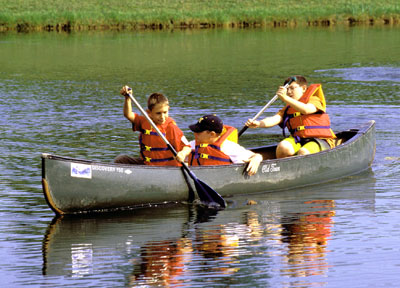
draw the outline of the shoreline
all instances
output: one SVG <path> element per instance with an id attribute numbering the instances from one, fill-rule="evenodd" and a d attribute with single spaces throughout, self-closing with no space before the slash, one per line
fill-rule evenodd
<path id="1" fill-rule="evenodd" d="M 56 24 L 35 25 L 27 23 L 19 23 L 11 26 L 0 23 L 0 32 L 15 32 L 19 33 L 38 32 L 54 32 L 65 33 L 85 31 L 131 31 L 162 30 L 211 29 L 230 29 L 263 28 L 287 28 L 310 27 L 343 27 L 366 26 L 381 26 L 385 27 L 400 26 L 400 19 L 395 18 L 385 19 L 356 19 L 351 17 L 344 21 L 337 21 L 329 19 L 323 19 L 303 21 L 294 21 L 280 20 L 266 22 L 248 21 L 231 22 L 227 23 L 221 23 L 197 21 L 174 23 L 128 23 L 108 24 L 74 25 L 69 22 Z"/>
<path id="2" fill-rule="evenodd" d="M 251 0 L 247 1 L 237 0 L 134 0 L 61 0 L 57 1 L 51 0 L 0 0 L 0 32 L 9 31 L 25 32 L 38 31 L 54 31 L 61 32 L 84 31 L 104 31 L 109 30 L 124 31 L 188 29 L 240 28 L 297 27 L 320 27 L 366 25 L 400 25 L 400 5 L 398 0 L 387 0 L 382 3 L 371 0 L 321 0 L 317 1 L 311 0 L 300 1 L 296 0 Z"/>

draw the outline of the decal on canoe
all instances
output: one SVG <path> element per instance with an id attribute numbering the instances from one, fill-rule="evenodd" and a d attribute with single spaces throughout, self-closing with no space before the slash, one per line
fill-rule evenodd
<path id="1" fill-rule="evenodd" d="M 92 178 L 92 170 L 91 165 L 84 164 L 80 163 L 71 163 L 71 177 L 85 178 L 90 179 Z"/>
<path id="2" fill-rule="evenodd" d="M 264 173 L 268 173 L 279 172 L 280 170 L 280 166 L 277 165 L 277 163 L 273 163 L 271 164 L 264 164 L 261 169 L 261 172 Z"/>
<path id="3" fill-rule="evenodd" d="M 113 172 L 124 173 L 124 169 L 120 167 L 107 166 L 97 165 L 93 165 L 91 166 L 93 171 L 111 172 Z"/>

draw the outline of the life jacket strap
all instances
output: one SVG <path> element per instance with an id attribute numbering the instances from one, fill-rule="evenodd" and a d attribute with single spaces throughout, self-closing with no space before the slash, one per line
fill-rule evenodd
<path id="1" fill-rule="evenodd" d="M 208 159 L 209 159 L 209 155 L 204 153 L 200 153 L 199 156 L 199 158 Z"/>
<path id="2" fill-rule="evenodd" d="M 330 129 L 330 126 L 299 126 L 296 128 L 291 130 L 290 132 L 293 134 L 294 132 L 301 131 L 308 129 Z"/>
<path id="3" fill-rule="evenodd" d="M 147 146 L 143 144 L 141 145 L 142 149 L 142 150 L 147 151 L 166 151 L 170 149 L 167 147 L 162 147 L 158 148 Z"/>
<path id="4" fill-rule="evenodd" d="M 157 132 L 150 130 L 146 129 L 142 129 L 141 131 L 143 134 L 148 135 L 159 136 Z M 165 133 L 161 133 L 165 136 L 167 135 Z"/>
<path id="5" fill-rule="evenodd" d="M 157 159 L 153 159 L 149 157 L 144 157 L 144 161 L 147 162 L 153 162 L 151 163 L 160 162 L 167 162 L 175 159 L 173 157 L 167 158 Z"/>
<path id="6" fill-rule="evenodd" d="M 196 145 L 195 148 L 197 152 L 199 148 L 211 147 L 217 150 L 221 150 L 220 147 L 212 144 L 198 144 L 200 145 Z"/>
<path id="7" fill-rule="evenodd" d="M 202 153 L 195 155 L 194 159 L 195 158 L 209 159 L 216 160 L 224 162 L 228 162 L 230 163 L 232 162 L 231 159 L 228 159 L 220 157 L 212 156 L 208 154 Z"/>

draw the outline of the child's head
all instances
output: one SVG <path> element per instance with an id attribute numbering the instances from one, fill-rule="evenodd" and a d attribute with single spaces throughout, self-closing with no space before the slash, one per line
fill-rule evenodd
<path id="1" fill-rule="evenodd" d="M 296 81 L 293 81 L 289 86 L 287 89 L 287 95 L 292 98 L 298 100 L 302 97 L 304 93 L 307 89 L 307 82 L 306 78 L 300 75 L 296 75 Z M 285 85 L 293 78 L 291 77 L 290 77 L 286 79 L 284 83 Z"/>
<path id="2" fill-rule="evenodd" d="M 211 114 L 208 115 L 205 115 L 199 119 L 197 123 L 189 126 L 190 130 L 194 132 L 196 143 L 212 143 L 216 141 L 223 130 L 223 122 L 218 116 Z"/>
<path id="3" fill-rule="evenodd" d="M 153 93 L 148 97 L 147 106 L 150 111 L 154 108 L 155 105 L 160 104 L 164 104 L 169 106 L 169 102 L 167 98 L 167 97 L 160 93 Z"/>
<path id="4" fill-rule="evenodd" d="M 308 85 L 307 81 L 305 77 L 300 75 L 297 75 L 289 77 L 285 80 L 284 85 L 286 85 L 294 76 L 296 79 L 297 80 L 293 82 L 297 83 L 300 86 L 305 86 L 303 85 L 307 86 Z"/>
<path id="5" fill-rule="evenodd" d="M 169 106 L 169 102 L 167 98 L 167 97 L 160 93 L 154 93 L 149 96 L 148 101 L 148 105 L 149 115 L 151 119 L 156 123 L 154 124 L 161 124 L 165 123 L 166 119 L 168 118 Z"/>

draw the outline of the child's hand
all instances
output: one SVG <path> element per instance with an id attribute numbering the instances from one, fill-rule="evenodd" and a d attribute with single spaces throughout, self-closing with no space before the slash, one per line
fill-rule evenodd
<path id="1" fill-rule="evenodd" d="M 184 146 L 182 150 L 178 152 L 175 158 L 178 162 L 184 162 L 191 152 L 192 151 L 190 146 Z M 186 137 L 183 136 L 183 137 L 187 143 Z"/>
<path id="2" fill-rule="evenodd" d="M 285 86 L 280 86 L 278 89 L 276 94 L 277 94 L 282 101 L 283 101 L 285 96 L 287 96 L 287 88 L 283 87 Z"/>
<path id="3" fill-rule="evenodd" d="M 246 171 L 249 176 L 251 176 L 257 173 L 258 169 L 260 164 L 263 159 L 262 155 L 260 154 L 255 154 L 246 162 L 249 162 L 247 166 L 247 167 Z"/>
<path id="4" fill-rule="evenodd" d="M 175 157 L 178 162 L 184 162 L 185 158 L 186 158 L 187 154 L 186 152 L 182 150 L 183 151 L 178 152 L 176 156 L 177 157 Z"/>
<path id="5" fill-rule="evenodd" d="M 128 96 L 128 94 L 130 94 L 132 90 L 129 86 L 126 85 L 122 87 L 120 91 L 120 94 L 124 96 Z"/>
<path id="6" fill-rule="evenodd" d="M 256 128 L 260 127 L 260 121 L 250 119 L 249 118 L 245 124 L 247 127 L 252 128 Z"/>

